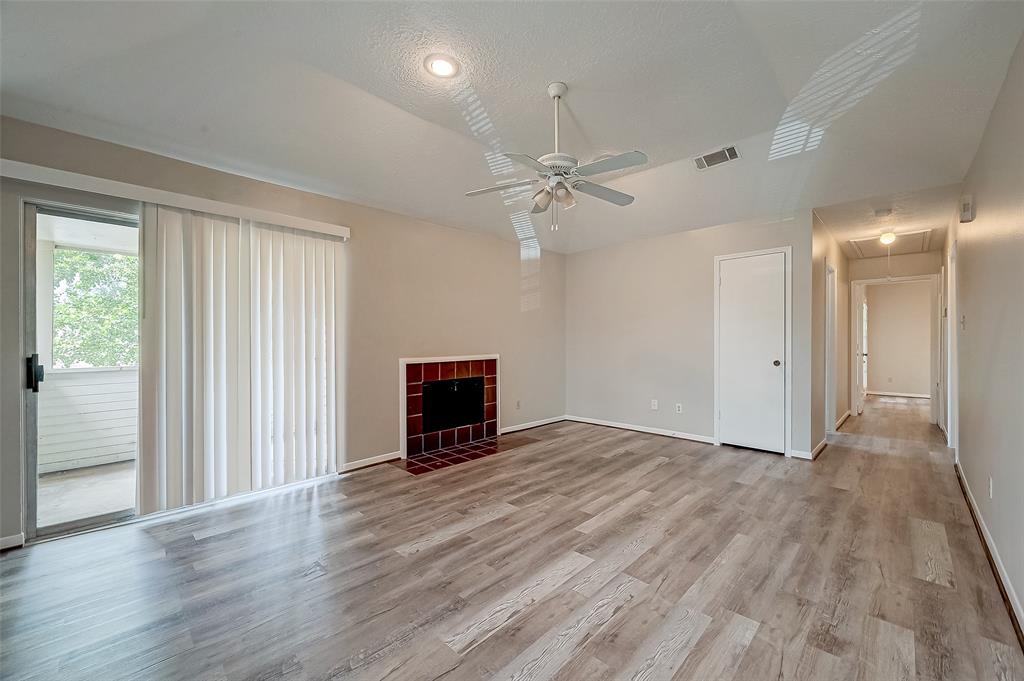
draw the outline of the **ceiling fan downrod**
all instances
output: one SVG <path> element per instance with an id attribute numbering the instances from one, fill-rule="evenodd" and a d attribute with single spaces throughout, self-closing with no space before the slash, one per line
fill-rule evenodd
<path id="1" fill-rule="evenodd" d="M 554 101 L 554 154 L 560 153 L 559 140 L 560 106 L 560 101 L 567 91 L 567 85 L 563 82 L 551 82 L 548 87 L 548 94 Z M 551 231 L 558 231 L 557 214 L 557 208 L 558 200 L 551 200 Z M 549 189 L 553 197 L 557 187 Z"/>

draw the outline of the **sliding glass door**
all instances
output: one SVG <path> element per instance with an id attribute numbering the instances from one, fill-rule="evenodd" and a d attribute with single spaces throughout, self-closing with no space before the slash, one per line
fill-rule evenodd
<path id="1" fill-rule="evenodd" d="M 24 205 L 25 285 L 26 464 L 27 536 L 53 535 L 121 520 L 135 515 L 138 432 L 138 391 L 140 274 L 139 215 L 57 203 L 35 202 Z"/>
<path id="2" fill-rule="evenodd" d="M 343 237 L 288 228 L 248 219 L 28 185 L 23 201 L 25 459 L 25 537 L 50 536 L 336 473 L 344 444 L 345 331 L 345 256 Z M 26 199 L 37 192 L 54 200 Z"/>

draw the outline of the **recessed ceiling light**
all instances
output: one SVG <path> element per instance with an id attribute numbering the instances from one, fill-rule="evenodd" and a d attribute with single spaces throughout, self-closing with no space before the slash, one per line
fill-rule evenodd
<path id="1" fill-rule="evenodd" d="M 889 245 L 893 243 L 896 239 L 895 233 L 891 232 L 887 232 L 880 235 L 880 242 L 884 245 Z"/>
<path id="2" fill-rule="evenodd" d="M 459 63 L 454 59 L 446 55 L 438 54 L 432 54 L 426 58 L 424 63 L 427 70 L 434 75 L 443 78 L 448 78 L 457 74 L 459 69 Z"/>

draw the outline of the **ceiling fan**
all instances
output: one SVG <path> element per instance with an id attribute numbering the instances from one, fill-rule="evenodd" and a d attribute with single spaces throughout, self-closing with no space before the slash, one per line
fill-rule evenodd
<path id="1" fill-rule="evenodd" d="M 559 118 L 560 100 L 568 92 L 567 84 L 560 82 L 549 83 L 547 91 L 555 103 L 554 151 L 537 159 L 524 154 L 508 153 L 503 156 L 536 172 L 539 177 L 534 179 L 501 183 L 495 186 L 466 192 L 467 197 L 514 188 L 540 184 L 544 185 L 533 195 L 534 206 L 531 212 L 536 214 L 551 209 L 551 230 L 558 230 L 557 212 L 559 205 L 564 209 L 572 208 L 576 203 L 573 191 L 578 191 L 620 206 L 625 206 L 634 202 L 634 197 L 585 179 L 595 175 L 645 164 L 649 160 L 643 152 L 631 151 L 583 164 L 573 157 L 559 152 Z"/>

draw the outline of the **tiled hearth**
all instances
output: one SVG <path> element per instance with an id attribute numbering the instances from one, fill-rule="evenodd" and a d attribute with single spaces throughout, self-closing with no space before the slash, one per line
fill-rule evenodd
<path id="1" fill-rule="evenodd" d="M 410 456 L 406 459 L 394 460 L 392 464 L 414 475 L 419 475 L 458 464 L 475 460 L 515 449 L 539 441 L 524 432 L 519 432 L 492 438 L 485 438 L 480 441 Z"/>

